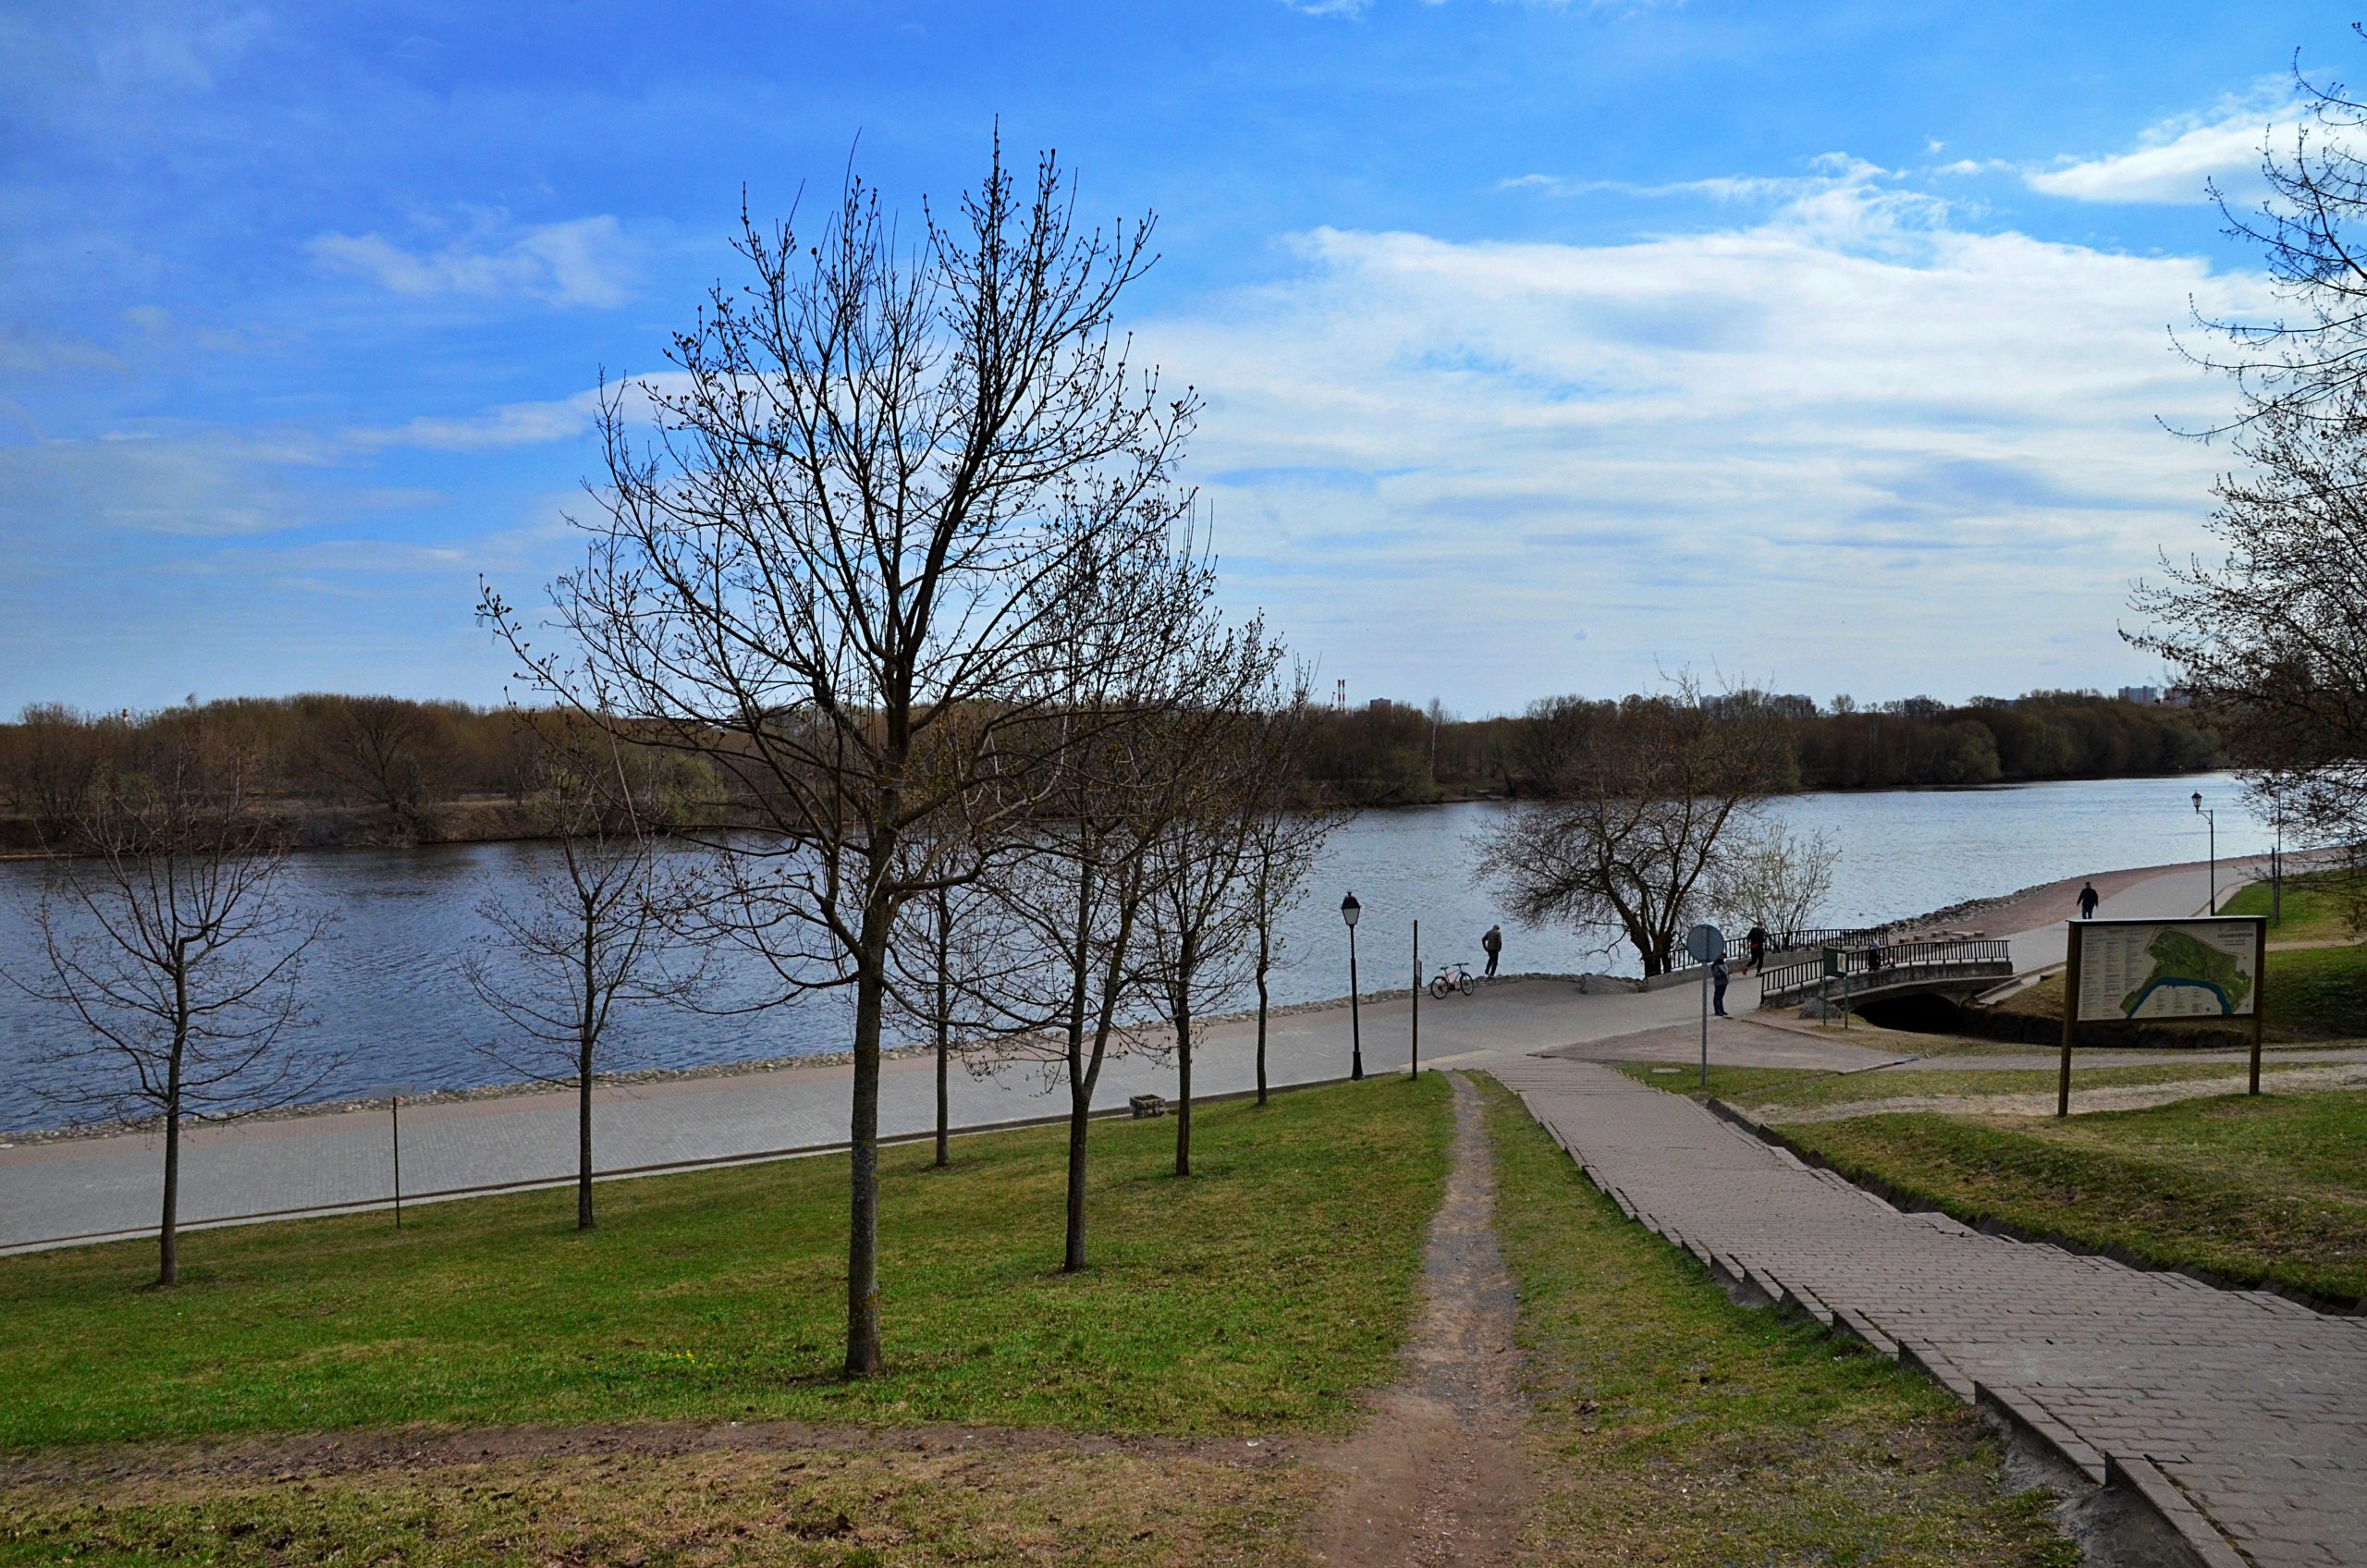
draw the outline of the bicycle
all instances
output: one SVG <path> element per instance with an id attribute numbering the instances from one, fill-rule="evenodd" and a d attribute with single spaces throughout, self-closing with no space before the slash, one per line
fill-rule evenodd
<path id="1" fill-rule="evenodd" d="M 1428 989 L 1434 999 L 1441 999 L 1454 990 L 1467 997 L 1475 994 L 1477 982 L 1464 962 L 1459 961 L 1443 966 L 1429 984 Z"/>

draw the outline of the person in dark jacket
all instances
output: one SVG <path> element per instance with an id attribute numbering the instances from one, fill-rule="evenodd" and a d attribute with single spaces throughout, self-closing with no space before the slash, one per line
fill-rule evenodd
<path id="1" fill-rule="evenodd" d="M 1746 974 L 1762 972 L 1770 937 L 1762 923 L 1755 922 L 1746 937 L 1748 953 Z"/>
<path id="2" fill-rule="evenodd" d="M 2092 885 L 2092 882 L 2083 886 L 2077 898 L 2081 919 L 2091 919 L 2101 898 Z"/>
<path id="3" fill-rule="evenodd" d="M 1500 925 L 1492 925 L 1483 937 L 1481 944 L 1486 956 L 1485 978 L 1492 978 L 1496 975 L 1503 941 Z"/>
<path id="4" fill-rule="evenodd" d="M 1720 957 L 1712 961 L 1711 971 L 1713 991 L 1713 1011 L 1717 1016 L 1728 1016 L 1723 1004 L 1729 980 L 1729 972 L 1723 957 Z"/>

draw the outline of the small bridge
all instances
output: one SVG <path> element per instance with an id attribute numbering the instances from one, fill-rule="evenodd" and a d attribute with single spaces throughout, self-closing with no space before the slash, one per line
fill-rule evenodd
<path id="1" fill-rule="evenodd" d="M 1822 993 L 1834 1000 L 1846 998 L 1851 1006 L 1919 994 L 1968 997 L 1993 986 L 2016 974 L 2007 941 L 1960 939 L 1885 944 L 1876 941 L 1821 949 L 1815 956 L 1767 968 L 1761 974 L 1760 1007 L 1794 1005 Z"/>

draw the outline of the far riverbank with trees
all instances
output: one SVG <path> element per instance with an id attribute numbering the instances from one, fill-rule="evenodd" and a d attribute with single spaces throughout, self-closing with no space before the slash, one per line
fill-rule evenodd
<path id="1" fill-rule="evenodd" d="M 488 842 L 546 837 L 546 819 L 533 809 L 534 741 L 516 713 L 459 703 L 317 693 L 288 697 L 229 699 L 145 713 L 90 714 L 55 704 L 31 706 L 0 729 L 0 853 L 36 853 L 97 778 L 129 769 L 196 726 L 239 733 L 263 771 L 259 791 L 276 804 L 299 847 Z M 2049 692 L 1951 706 L 1922 697 L 1862 706 L 1843 696 L 1821 704 L 1802 695 L 1736 693 L 1717 701 L 1762 704 L 1782 732 L 1779 788 L 1789 792 L 1946 787 L 2178 775 L 2226 766 L 2218 731 L 2193 709 L 2076 692 Z M 1470 719 L 1391 699 L 1312 715 L 1308 748 L 1292 783 L 1298 803 L 1384 807 L 1489 798 L 1552 799 L 1562 763 L 1591 733 L 1646 699 L 1598 700 L 1568 696 L 1540 700 L 1520 715 Z M 694 815 L 720 786 L 680 757 L 671 757 L 666 792 L 675 810 Z"/>

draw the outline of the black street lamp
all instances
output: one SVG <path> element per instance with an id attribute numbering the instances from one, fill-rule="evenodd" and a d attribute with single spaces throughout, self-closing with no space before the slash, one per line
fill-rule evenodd
<path id="1" fill-rule="evenodd" d="M 2216 914 L 2215 810 L 2205 808 L 2201 792 L 2196 791 L 2190 796 L 2195 813 L 2205 815 L 2208 824 L 2210 865 L 2209 881 L 2210 898 L 2206 913 Z"/>
<path id="2" fill-rule="evenodd" d="M 2275 837 L 2271 858 L 2272 878 L 2272 901 L 2271 925 L 2281 925 L 2282 831 L 2282 802 L 2281 792 L 2271 792 L 2275 815 Z"/>
<path id="3" fill-rule="evenodd" d="M 1351 981 L 1352 1053 L 1352 1081 L 1361 1081 L 1364 1075 L 1361 1053 L 1355 932 L 1361 913 L 1361 907 L 1351 890 L 1342 902 L 1341 913 L 1349 934 Z"/>

